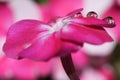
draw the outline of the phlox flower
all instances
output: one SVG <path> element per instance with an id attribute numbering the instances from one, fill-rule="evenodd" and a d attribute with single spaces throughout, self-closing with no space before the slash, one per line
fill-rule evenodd
<path id="1" fill-rule="evenodd" d="M 112 67 L 111 66 L 107 64 L 108 65 L 104 65 L 96 69 L 94 69 L 90 67 L 85 69 L 80 77 L 80 80 L 115 80 L 115 72 L 114 72 Z"/>
<path id="2" fill-rule="evenodd" d="M 79 9 L 70 13 L 63 17 L 57 17 L 51 20 L 47 23 L 42 22 L 37 20 L 25 20 L 19 21 L 12 25 L 9 30 L 8 32 L 6 41 L 4 45 L 3 49 L 7 56 L 13 58 L 18 59 L 27 58 L 35 60 L 45 61 L 51 59 L 52 57 L 59 56 L 64 56 L 69 54 L 72 52 L 76 52 L 82 46 L 84 42 L 86 43 L 98 45 L 98 44 L 102 44 L 106 42 L 110 42 L 113 41 L 112 39 L 105 30 L 104 27 L 109 28 L 113 27 L 116 25 L 112 23 L 108 23 L 112 20 L 113 20 L 112 18 L 108 20 L 108 18 L 100 19 L 97 18 L 97 14 L 94 12 L 89 12 L 87 16 L 87 17 L 82 16 L 81 11 L 83 9 Z"/>
<path id="3" fill-rule="evenodd" d="M 18 80 L 29 79 L 36 80 L 37 78 L 38 77 L 43 78 L 41 77 L 45 77 L 51 74 L 52 74 L 52 65 L 51 61 L 47 62 L 38 62 L 31 60 L 26 59 L 22 60 L 16 60 L 9 58 L 5 56 L 4 55 L 1 59 L 0 57 L 0 69 L 1 73 L 0 74 L 0 78 L 7 80 L 12 78 L 16 80 L 16 79 Z"/>

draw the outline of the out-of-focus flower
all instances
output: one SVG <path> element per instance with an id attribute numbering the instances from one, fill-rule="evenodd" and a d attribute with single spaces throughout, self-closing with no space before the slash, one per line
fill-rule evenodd
<path id="1" fill-rule="evenodd" d="M 107 15 L 108 17 L 108 15 L 114 17 L 116 23 L 116 27 L 114 28 L 113 29 L 114 32 L 116 36 L 119 40 L 120 42 L 120 15 L 119 17 L 120 13 L 120 4 L 119 0 L 113 0 L 113 4 L 112 5 L 103 15 L 103 17 Z M 113 22 L 112 20 L 111 23 Z"/>
<path id="2" fill-rule="evenodd" d="M 83 1 L 81 0 L 33 0 L 36 1 L 38 3 L 38 7 L 40 11 L 41 13 L 42 11 L 42 14 L 43 20 L 47 22 L 48 21 L 53 17 L 56 16 L 63 16 L 67 14 L 67 13 L 77 9 L 81 8 L 83 4 Z"/>
<path id="3" fill-rule="evenodd" d="M 16 62 L 16 60 L 5 57 L 4 57 L 0 59 L 0 71 L 3 73 L 0 73 L 0 78 L 7 79 L 11 79 L 11 78 L 19 80 L 28 79 L 36 80 L 38 76 L 39 77 L 45 77 L 51 74 L 52 72 L 52 68 L 51 64 L 52 65 L 51 61 L 47 62 L 37 62 L 30 60 L 25 59 L 23 60 L 18 61 L 18 59 Z"/>
<path id="4" fill-rule="evenodd" d="M 0 36 L 3 35 L 5 35 L 6 34 L 9 27 L 13 22 L 13 15 L 12 11 L 8 5 L 7 2 L 0 2 Z"/>
<path id="5" fill-rule="evenodd" d="M 81 51 L 76 52 L 78 53 L 72 55 L 74 63 L 76 67 L 77 73 L 81 76 L 81 80 L 89 80 L 89 78 L 87 77 L 91 77 L 91 79 L 90 80 L 93 79 L 91 80 L 96 80 L 97 78 L 101 76 L 101 78 L 100 80 L 105 80 L 103 79 L 102 78 L 103 76 L 105 79 L 106 80 L 114 80 L 115 78 L 115 74 L 114 76 L 115 73 L 113 69 L 109 63 L 108 61 L 110 60 L 108 58 L 110 57 L 102 57 L 96 56 L 92 57 L 94 56 L 90 56 L 84 53 L 87 53 L 84 51 L 85 52 Z M 90 72 L 89 73 L 89 68 L 93 68 L 92 69 L 95 73 L 91 73 L 91 69 Z M 96 77 L 93 76 L 96 74 Z M 86 74 L 87 71 L 88 74 Z"/>
<path id="6" fill-rule="evenodd" d="M 79 70 L 81 73 L 81 70 L 83 70 L 87 67 L 88 67 L 90 63 L 89 59 L 91 58 L 85 53 L 86 52 L 81 50 L 73 54 L 72 55 L 73 61 L 75 66 L 78 72 Z"/>
<path id="7" fill-rule="evenodd" d="M 12 25 L 8 32 L 7 39 L 3 49 L 7 56 L 18 59 L 24 58 L 28 58 L 36 60 L 47 60 L 57 55 L 66 55 L 69 53 L 77 51 L 79 48 L 84 42 L 92 44 L 96 44 L 97 45 L 106 42 L 114 41 L 112 39 L 107 33 L 104 29 L 103 26 L 106 27 L 113 27 L 116 25 L 108 23 L 112 20 L 105 20 L 108 18 L 106 18 L 102 20 L 97 18 L 97 14 L 93 12 L 89 12 L 87 16 L 88 17 L 83 17 L 81 13 L 81 8 L 70 13 L 64 17 L 55 18 L 48 23 L 41 22 L 36 20 L 23 20 L 16 23 Z"/>
<path id="8" fill-rule="evenodd" d="M 104 65 L 96 69 L 91 68 L 87 68 L 85 69 L 80 77 L 80 80 L 115 80 L 115 77 L 113 69 L 112 70 L 111 66 L 107 65 L 108 66 Z"/>

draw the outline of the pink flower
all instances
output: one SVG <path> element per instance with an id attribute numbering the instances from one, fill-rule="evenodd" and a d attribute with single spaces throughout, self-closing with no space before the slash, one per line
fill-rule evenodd
<path id="1" fill-rule="evenodd" d="M 120 42 L 120 20 L 119 22 L 120 18 L 120 15 L 119 17 L 120 13 L 120 4 L 119 0 L 114 0 L 113 4 L 112 5 L 103 15 L 103 17 L 107 15 L 114 17 L 116 23 L 116 27 L 114 28 L 113 29 L 114 32 L 119 40 Z"/>
<path id="2" fill-rule="evenodd" d="M 89 66 L 90 62 L 90 57 L 85 53 L 87 52 L 81 50 L 79 51 L 75 52 L 77 53 L 72 54 L 73 62 L 74 63 L 77 70 L 78 72 L 78 70 L 83 70 L 87 67 Z M 80 71 L 80 72 L 81 72 L 82 71 Z"/>
<path id="3" fill-rule="evenodd" d="M 9 8 L 7 3 L 5 2 L 0 2 L 0 36 L 3 35 L 5 35 L 6 34 L 9 27 L 12 23 L 13 21 L 13 15 L 11 9 Z"/>
<path id="4" fill-rule="evenodd" d="M 82 8 L 77 10 L 72 12 L 67 15 L 68 16 L 56 18 L 52 20 L 48 23 L 40 22 L 42 21 L 32 20 L 24 20 L 17 22 L 11 26 L 11 27 L 8 32 L 7 39 L 4 45 L 3 49 L 7 56 L 17 59 L 26 58 L 37 60 L 48 60 L 52 58 L 53 57 L 60 55 L 66 55 L 69 53 L 77 51 L 79 48 L 84 42 L 92 44 L 96 44 L 97 45 L 106 42 L 114 41 L 112 39 L 107 33 L 104 29 L 103 26 L 106 27 L 113 27 L 116 25 L 110 24 L 108 23 L 110 22 L 105 20 L 107 19 L 102 20 L 97 18 L 96 14 L 93 12 L 88 13 L 87 17 L 83 17 L 81 13 Z"/>
<path id="5" fill-rule="evenodd" d="M 90 67 L 85 69 L 80 77 L 80 80 L 115 80 L 115 72 L 114 72 L 112 67 L 111 66 L 107 64 L 108 65 L 104 65 L 96 69 L 90 68 Z"/>
<path id="6" fill-rule="evenodd" d="M 51 74 L 52 68 L 51 61 L 47 62 L 38 62 L 31 60 L 26 59 L 22 60 L 18 60 L 20 61 L 12 59 L 11 59 L 4 56 L 3 58 L 0 58 L 0 71 L 3 73 L 0 73 L 0 78 L 5 78 L 5 80 L 7 79 L 8 80 L 10 78 L 14 78 L 18 80 L 29 79 L 36 80 L 36 79 L 38 76 L 43 77 L 45 77 Z"/>

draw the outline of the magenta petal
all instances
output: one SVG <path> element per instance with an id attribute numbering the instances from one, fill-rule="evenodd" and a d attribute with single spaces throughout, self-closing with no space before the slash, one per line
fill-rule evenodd
<path id="1" fill-rule="evenodd" d="M 61 44 L 60 46 L 61 42 L 60 39 L 55 36 L 57 35 L 52 34 L 54 35 L 47 35 L 38 39 L 38 41 L 34 43 L 34 44 L 29 47 L 25 49 L 20 53 L 20 57 L 24 57 L 36 60 L 47 60 L 51 58 L 56 55 L 56 53 L 60 50 L 61 46 Z"/>
<path id="2" fill-rule="evenodd" d="M 71 12 L 68 14 L 66 15 L 69 17 L 74 15 L 78 13 L 81 13 L 81 11 L 84 9 L 82 8 L 75 10 Z M 81 14 L 81 15 L 82 15 L 83 14 Z"/>
<path id="3" fill-rule="evenodd" d="M 81 45 L 70 43 L 72 42 L 67 41 L 63 41 L 63 45 L 62 50 L 65 51 L 65 50 L 69 52 L 75 52 L 79 50 L 81 48 L 82 44 Z"/>
<path id="4" fill-rule="evenodd" d="M 62 47 L 59 52 L 59 54 L 58 52 L 56 56 L 65 56 L 69 54 L 71 54 L 71 52 L 77 52 L 83 45 L 82 44 L 80 45 L 72 43 L 68 41 L 62 41 Z"/>
<path id="5" fill-rule="evenodd" d="M 101 44 L 105 42 L 114 41 L 112 39 L 103 28 L 97 28 L 99 29 L 92 27 L 84 26 L 82 25 L 70 24 L 68 25 L 62 29 L 61 34 L 62 39 L 72 41 L 76 43 L 87 42 L 87 43 L 96 44 Z"/>
<path id="6" fill-rule="evenodd" d="M 86 18 L 83 17 L 79 18 L 73 18 L 69 21 L 83 25 L 92 25 L 100 27 L 109 27 L 110 28 L 115 26 L 115 24 L 113 25 L 112 23 L 112 25 L 107 23 L 106 21 L 95 18 L 91 17 L 92 18 Z"/>
<path id="7" fill-rule="evenodd" d="M 24 47 L 30 43 L 34 42 L 39 36 L 38 36 L 41 31 L 41 34 L 44 30 L 44 32 L 49 30 L 49 28 L 48 30 L 49 26 L 39 21 L 35 20 L 22 20 L 24 21 L 20 21 L 12 25 L 8 32 L 7 39 L 6 38 L 6 43 L 4 45 L 3 51 L 4 49 L 4 51 L 9 57 L 18 58 L 19 53 Z"/>
<path id="8" fill-rule="evenodd" d="M 9 7 L 7 3 L 0 3 L 0 35 L 6 34 L 9 27 L 13 22 L 13 16 L 12 11 Z"/>

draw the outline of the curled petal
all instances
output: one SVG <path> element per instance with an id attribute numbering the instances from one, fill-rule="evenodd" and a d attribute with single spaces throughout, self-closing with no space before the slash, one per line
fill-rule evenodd
<path id="1" fill-rule="evenodd" d="M 52 34 L 54 35 L 47 35 L 38 39 L 38 41 L 37 41 L 32 45 L 29 47 L 25 49 L 20 53 L 20 57 L 23 57 L 24 59 L 24 57 L 36 60 L 48 60 L 54 56 L 55 56 L 58 51 L 59 51 L 61 47 L 60 43 L 61 45 L 61 42 L 59 38 L 57 37 L 55 36 L 57 35 Z"/>
<path id="2" fill-rule="evenodd" d="M 87 18 L 82 17 L 80 18 L 76 18 L 70 19 L 71 22 L 78 23 L 78 24 L 85 25 L 92 26 L 92 25 L 100 27 L 103 26 L 101 27 L 106 27 L 111 28 L 115 26 L 115 24 L 113 25 L 112 23 L 112 25 L 107 22 L 108 21 L 98 19 L 96 18 L 91 17 Z"/>
<path id="3" fill-rule="evenodd" d="M 38 37 L 39 34 L 49 30 L 49 26 L 46 24 L 36 20 L 24 20 L 20 21 L 12 25 L 8 32 L 7 38 L 6 40 L 6 44 L 5 42 L 4 47 L 3 49 L 6 54 L 10 57 L 14 58 L 18 58 L 19 53 L 24 47 L 30 43 L 34 42 Z"/>
<path id="4" fill-rule="evenodd" d="M 75 43 L 79 43 L 83 42 L 81 43 L 86 42 L 92 44 L 101 44 L 105 42 L 107 42 L 114 41 L 112 39 L 103 28 L 99 27 L 100 28 L 93 28 L 93 26 L 91 27 L 81 25 L 73 24 L 69 24 L 63 28 L 61 32 L 61 35 L 62 39 L 75 42 Z"/>
<path id="5" fill-rule="evenodd" d="M 76 10 L 74 11 L 73 11 L 66 15 L 68 16 L 65 17 L 72 17 L 79 13 L 80 14 L 82 15 L 81 12 L 83 9 L 84 8 L 81 8 Z"/>

